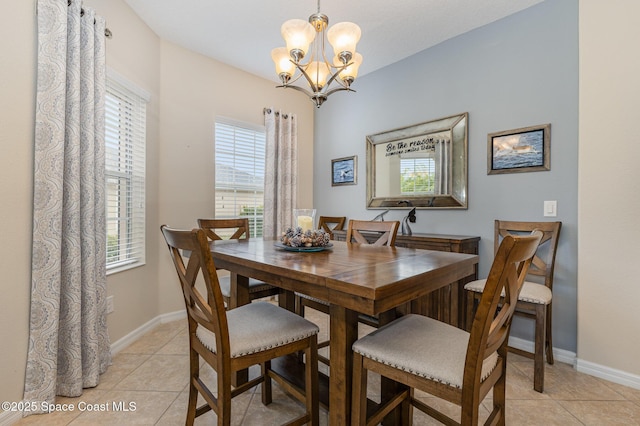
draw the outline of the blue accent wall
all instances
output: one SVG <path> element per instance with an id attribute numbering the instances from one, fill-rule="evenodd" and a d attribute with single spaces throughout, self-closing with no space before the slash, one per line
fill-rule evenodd
<path id="1" fill-rule="evenodd" d="M 558 219 L 564 223 L 557 257 L 554 293 L 554 347 L 576 353 L 577 213 L 578 166 L 578 0 L 544 1 L 523 11 L 454 38 L 356 80 L 353 86 L 357 93 L 340 92 L 331 96 L 315 114 L 314 155 L 314 206 L 321 215 L 345 215 L 349 218 L 372 219 L 380 210 L 366 210 L 366 135 L 465 112 L 469 112 L 469 208 L 465 210 L 419 210 L 412 231 L 481 236 L 480 253 L 480 276 L 486 278 L 493 258 L 493 219 L 539 221 L 556 219 L 543 217 L 543 201 L 557 200 Z M 487 176 L 487 134 L 495 132 L 551 122 L 551 171 Z M 358 156 L 358 185 L 331 187 L 331 158 Z M 517 317 L 512 332 L 513 336 L 533 341 L 532 325 Z M 395 210 L 384 216 L 389 220 L 401 220 L 409 211 Z M 362 52 L 364 59 L 375 53 Z"/>

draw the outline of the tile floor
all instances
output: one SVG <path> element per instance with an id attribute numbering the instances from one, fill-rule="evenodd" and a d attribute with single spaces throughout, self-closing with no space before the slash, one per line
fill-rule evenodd
<path id="1" fill-rule="evenodd" d="M 44 425 L 180 425 L 184 424 L 188 395 L 188 339 L 185 319 L 160 325 L 114 356 L 113 364 L 103 376 L 98 387 L 86 390 L 80 398 L 58 398 L 57 403 L 73 403 L 74 411 L 35 415 L 20 420 L 17 425 L 39 424 Z M 557 363 L 546 368 L 545 391 L 542 395 L 532 389 L 533 364 L 531 360 L 511 354 L 508 362 L 507 425 L 640 425 L 640 391 L 576 372 L 569 364 Z M 275 383 L 273 403 L 266 407 L 262 405 L 258 387 L 234 399 L 232 403 L 232 425 L 275 425 L 290 420 L 303 412 L 302 405 L 279 390 Z M 308 317 L 320 325 L 322 334 L 326 335 L 328 321 L 324 315 L 308 309 Z M 438 424 L 434 420 L 414 409 L 414 425 Z M 195 420 L 198 425 L 215 424 L 215 414 L 211 411 Z M 455 417 L 455 406 L 444 401 L 437 406 Z M 113 411 L 113 403 L 127 407 L 134 404 L 129 411 Z M 321 408 L 320 417 L 322 425 L 327 425 L 327 412 Z M 490 400 L 484 400 L 483 405 L 484 416 L 489 414 Z M 372 388 L 379 382 L 373 378 L 369 381 Z M 101 411 L 105 404 L 109 407 L 109 411 Z M 81 404 L 84 411 L 79 410 Z"/>

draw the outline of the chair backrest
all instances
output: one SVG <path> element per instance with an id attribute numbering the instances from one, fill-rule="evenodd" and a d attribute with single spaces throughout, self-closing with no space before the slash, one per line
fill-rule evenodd
<path id="1" fill-rule="evenodd" d="M 203 229 L 183 230 L 178 230 L 162 225 L 161 229 L 170 252 L 180 283 L 184 297 L 187 312 L 190 333 L 194 333 L 198 325 L 205 327 L 215 334 L 217 354 L 230 354 L 230 349 L 228 325 L 225 307 L 216 272 L 216 268 L 209 249 L 209 242 Z M 206 290 L 206 298 L 196 286 L 200 281 L 200 276 Z M 222 360 L 218 358 L 219 369 L 223 369 Z M 190 253 L 187 260 L 185 252 Z M 222 370 L 218 370 L 220 375 Z"/>
<path id="2" fill-rule="evenodd" d="M 548 222 L 531 222 L 511 221 L 495 220 L 494 229 L 494 233 L 495 251 L 497 252 L 500 241 L 507 235 L 520 235 L 532 232 L 535 228 L 543 232 L 543 236 L 529 270 L 529 275 L 544 277 L 544 283 L 549 289 L 553 290 L 553 282 L 556 254 L 562 222 L 558 221 Z"/>
<path id="3" fill-rule="evenodd" d="M 330 235 L 333 240 L 333 232 L 331 231 L 338 230 L 343 230 L 346 220 L 346 216 L 337 217 L 321 216 L 319 217 L 318 228 L 322 229 Z"/>
<path id="4" fill-rule="evenodd" d="M 507 346 L 511 323 L 519 294 L 539 243 L 543 235 L 542 231 L 537 230 L 528 235 L 518 236 L 507 235 L 500 244 L 488 276 L 472 325 L 467 349 L 463 382 L 463 398 L 471 398 L 467 392 L 476 392 L 481 382 L 481 375 L 484 360 L 491 356 L 497 351 L 502 359 L 506 360 Z M 504 289 L 505 296 L 501 301 L 501 294 Z"/>
<path id="5" fill-rule="evenodd" d="M 248 218 L 238 218 L 236 219 L 198 219 L 198 226 L 205 231 L 206 236 L 213 241 L 227 239 L 246 239 L 250 238 L 250 231 Z"/>
<path id="6" fill-rule="evenodd" d="M 372 244 L 377 246 L 381 246 L 385 245 L 390 246 L 395 246 L 395 242 L 400 221 L 372 221 L 350 220 L 348 226 L 346 238 L 346 242 L 355 242 L 363 244 Z M 375 241 L 370 243 L 368 239 L 360 232 L 379 233 L 379 237 Z"/>

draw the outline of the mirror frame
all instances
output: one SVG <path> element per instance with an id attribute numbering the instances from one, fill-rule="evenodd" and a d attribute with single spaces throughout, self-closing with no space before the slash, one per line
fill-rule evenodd
<path id="1" fill-rule="evenodd" d="M 367 209 L 405 209 L 414 207 L 420 209 L 468 209 L 468 112 L 459 114 L 366 136 L 367 150 Z M 450 132 L 451 138 L 451 193 L 444 195 L 417 195 L 379 196 L 376 192 L 376 153 L 375 146 L 416 137 L 427 137 L 432 134 L 446 132 Z M 408 206 L 405 201 L 409 201 L 412 205 Z"/>

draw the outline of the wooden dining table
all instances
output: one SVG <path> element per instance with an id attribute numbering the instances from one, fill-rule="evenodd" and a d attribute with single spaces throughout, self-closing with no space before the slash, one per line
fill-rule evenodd
<path id="1" fill-rule="evenodd" d="M 394 320 L 398 307 L 475 273 L 474 267 L 478 262 L 478 255 L 393 247 L 381 247 L 336 241 L 326 250 L 314 252 L 302 252 L 288 251 L 276 245 L 278 241 L 270 239 L 253 238 L 246 240 L 211 241 L 211 251 L 216 267 L 229 270 L 231 274 L 230 308 L 249 303 L 248 277 L 256 278 L 283 289 L 279 297 L 281 306 L 293 310 L 293 292 L 299 292 L 330 303 L 330 355 L 331 365 L 329 379 L 329 425 L 345 425 L 350 423 L 351 408 L 352 358 L 352 344 L 358 339 L 358 314 L 379 315 L 381 324 Z"/>

